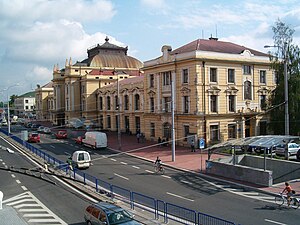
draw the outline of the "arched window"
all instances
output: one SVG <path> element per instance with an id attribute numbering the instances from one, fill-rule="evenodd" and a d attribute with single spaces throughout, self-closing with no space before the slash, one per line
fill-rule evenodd
<path id="1" fill-rule="evenodd" d="M 139 94 L 136 94 L 135 97 L 135 110 L 139 110 L 140 108 L 140 98 Z"/>
<path id="2" fill-rule="evenodd" d="M 250 81 L 245 81 L 244 84 L 244 99 L 247 100 L 252 100 L 252 89 L 251 85 L 252 86 Z"/>
<path id="3" fill-rule="evenodd" d="M 129 109 L 129 97 L 130 96 L 126 95 L 124 97 L 124 109 L 127 110 Z"/>
<path id="4" fill-rule="evenodd" d="M 111 105 L 110 96 L 107 96 L 107 110 L 110 110 L 111 109 Z"/>

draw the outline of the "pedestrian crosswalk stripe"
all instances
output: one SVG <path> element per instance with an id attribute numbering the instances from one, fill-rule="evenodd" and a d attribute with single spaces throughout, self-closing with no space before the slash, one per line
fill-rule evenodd
<path id="1" fill-rule="evenodd" d="M 50 210 L 29 191 L 26 191 L 26 192 L 5 200 L 3 203 L 16 209 L 16 210 L 24 219 L 29 225 L 38 224 L 64 225 L 68 225 L 67 224 Z"/>

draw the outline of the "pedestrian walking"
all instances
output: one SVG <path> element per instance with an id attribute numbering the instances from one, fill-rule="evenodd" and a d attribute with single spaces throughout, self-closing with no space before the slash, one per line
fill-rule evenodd
<path id="1" fill-rule="evenodd" d="M 160 148 L 161 146 L 161 144 L 162 140 L 159 136 L 158 139 L 158 143 Z"/>
<path id="2" fill-rule="evenodd" d="M 191 148 L 191 152 L 195 152 L 195 147 L 194 140 L 191 140 L 191 145 L 190 143 Z"/>
<path id="3" fill-rule="evenodd" d="M 137 142 L 140 143 L 140 137 L 141 137 L 139 132 L 136 134 Z"/>

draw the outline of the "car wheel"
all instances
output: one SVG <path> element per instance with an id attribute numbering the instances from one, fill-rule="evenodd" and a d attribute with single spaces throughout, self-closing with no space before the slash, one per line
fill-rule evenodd
<path id="1" fill-rule="evenodd" d="M 87 221 L 87 225 L 91 225 L 93 224 L 89 221 Z"/>

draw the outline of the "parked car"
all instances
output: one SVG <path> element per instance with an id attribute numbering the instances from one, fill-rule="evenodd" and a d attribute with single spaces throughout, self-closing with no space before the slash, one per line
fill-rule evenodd
<path id="1" fill-rule="evenodd" d="M 40 124 L 32 124 L 32 127 L 31 125 L 32 130 L 38 130 L 38 128 L 42 125 Z"/>
<path id="2" fill-rule="evenodd" d="M 280 155 L 285 156 L 285 151 L 286 147 L 288 148 L 288 152 L 289 156 L 291 156 L 296 155 L 298 151 L 300 148 L 299 144 L 295 143 L 290 143 L 286 144 L 281 144 L 276 146 L 275 151 L 276 155 Z"/>
<path id="3" fill-rule="evenodd" d="M 66 139 L 67 137 L 67 130 L 58 130 L 55 135 L 57 139 Z"/>
<path id="4" fill-rule="evenodd" d="M 95 204 L 93 204 L 88 206 L 85 211 L 84 218 L 87 224 L 90 225 L 98 225 L 102 224 L 111 225 L 119 224 L 126 225 L 137 225 L 141 224 L 139 223 L 133 219 L 133 215 L 131 214 L 126 210 L 116 205 L 108 203 L 109 202 L 99 202 Z"/>
<path id="5" fill-rule="evenodd" d="M 51 134 L 51 129 L 49 127 L 44 127 L 43 132 L 43 133 L 47 134 Z"/>
<path id="6" fill-rule="evenodd" d="M 42 133 L 44 132 L 44 126 L 39 126 L 37 130 L 37 132 Z"/>
<path id="7" fill-rule="evenodd" d="M 40 142 L 40 134 L 35 132 L 34 133 L 30 133 L 28 138 L 28 142 L 33 143 L 31 142 L 38 143 Z"/>

